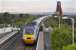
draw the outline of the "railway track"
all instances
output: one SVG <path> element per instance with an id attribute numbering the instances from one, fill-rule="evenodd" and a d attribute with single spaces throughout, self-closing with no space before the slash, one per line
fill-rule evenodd
<path id="1" fill-rule="evenodd" d="M 0 33 L 0 39 L 5 36 L 9 34 L 10 33 L 12 32 L 7 32 L 9 33 Z"/>
<path id="2" fill-rule="evenodd" d="M 16 47 L 12 50 L 36 50 L 36 45 L 34 46 L 28 46 L 24 45 L 21 39 L 20 40 L 16 45 Z"/>
<path id="3" fill-rule="evenodd" d="M 35 49 L 40 50 L 44 50 L 44 44 L 43 41 L 44 41 L 43 37 L 44 39 L 43 32 L 40 32 L 39 37 L 40 38 L 38 38 L 40 43 L 38 43 L 38 40 L 36 45 L 30 46 L 24 45 L 24 44 L 21 39 L 16 43 L 16 48 L 15 46 L 13 50 L 37 50 Z M 38 47 L 40 48 L 37 48 L 37 44 L 40 45 Z"/>

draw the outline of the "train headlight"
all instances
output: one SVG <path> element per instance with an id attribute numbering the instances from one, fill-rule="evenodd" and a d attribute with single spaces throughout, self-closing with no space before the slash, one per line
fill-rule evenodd
<path id="1" fill-rule="evenodd" d="M 23 35 L 23 39 L 26 39 L 25 35 L 24 37 Z"/>
<path id="2" fill-rule="evenodd" d="M 34 37 L 30 38 L 33 40 L 34 40 Z"/>

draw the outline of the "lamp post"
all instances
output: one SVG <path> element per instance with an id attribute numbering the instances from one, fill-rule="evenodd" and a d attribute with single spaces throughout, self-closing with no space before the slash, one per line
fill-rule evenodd
<path id="1" fill-rule="evenodd" d="M 74 44 L 74 22 L 75 24 L 74 18 L 62 17 L 62 19 L 71 19 L 72 23 L 72 44 Z"/>

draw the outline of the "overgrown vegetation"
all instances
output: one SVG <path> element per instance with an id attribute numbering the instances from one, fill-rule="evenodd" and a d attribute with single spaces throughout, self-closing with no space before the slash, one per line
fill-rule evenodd
<path id="1" fill-rule="evenodd" d="M 70 31 L 66 29 L 68 29 L 69 28 L 64 29 L 66 28 L 60 28 L 62 29 L 56 28 L 55 28 L 51 36 L 52 38 L 51 37 L 52 45 L 52 50 L 62 50 L 62 47 L 72 43 L 71 40 L 72 42 L 71 38 L 72 39 L 71 35 L 72 35 Z"/>
<path id="2" fill-rule="evenodd" d="M 62 48 L 65 47 L 67 48 L 66 46 L 70 44 L 72 44 L 72 28 L 71 28 L 71 20 L 61 20 L 61 26 L 59 30 L 59 26 L 58 26 L 58 18 L 54 18 L 54 17 L 52 17 L 47 20 L 44 22 L 46 26 L 48 25 L 51 26 L 53 28 L 53 32 L 49 34 L 51 34 L 51 45 L 52 45 L 51 48 L 52 50 L 65 50 L 65 49 Z M 75 43 L 76 43 L 76 30 L 75 30 Z M 68 47 L 69 49 L 68 50 L 70 50 L 70 48 Z M 76 27 L 75 28 L 76 29 Z M 76 26 L 76 25 L 75 25 Z M 66 50 L 67 50 L 67 49 Z"/>

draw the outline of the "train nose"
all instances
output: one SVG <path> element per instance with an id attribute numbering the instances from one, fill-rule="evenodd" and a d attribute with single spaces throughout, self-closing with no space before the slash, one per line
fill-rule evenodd
<path id="1" fill-rule="evenodd" d="M 34 43 L 34 39 L 33 35 L 26 35 L 23 39 L 26 45 L 27 44 L 33 44 Z"/>

